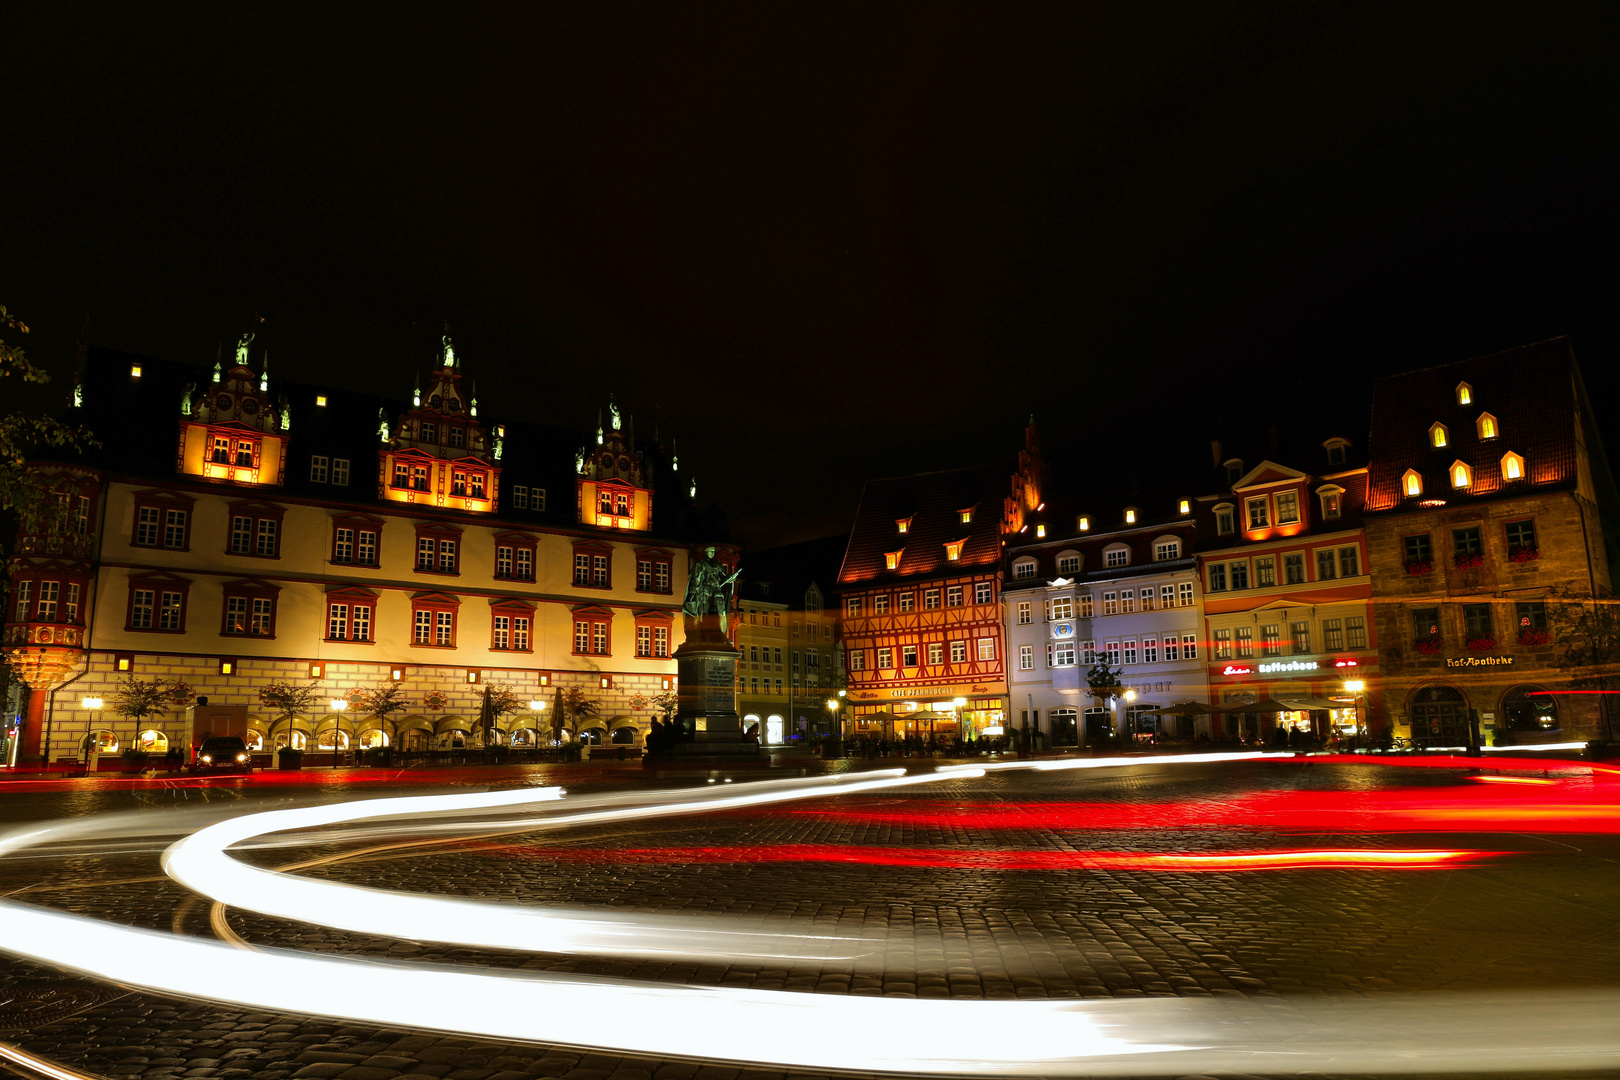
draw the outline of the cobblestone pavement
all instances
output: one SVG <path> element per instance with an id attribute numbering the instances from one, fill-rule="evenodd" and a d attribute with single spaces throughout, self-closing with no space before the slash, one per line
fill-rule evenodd
<path id="1" fill-rule="evenodd" d="M 850 995 L 1011 999 L 1392 994 L 1431 990 L 1576 988 L 1620 983 L 1620 839 L 1604 835 L 1284 834 L 1256 827 L 1089 831 L 1033 826 L 1004 829 L 904 819 L 906 808 L 958 801 L 990 804 L 1207 802 L 1264 790 L 1333 791 L 1456 784 L 1454 772 L 1305 764 L 1287 759 L 1253 764 L 1145 766 L 1103 771 L 994 774 L 847 799 L 858 807 L 892 812 L 880 819 L 795 812 L 796 807 L 657 820 L 358 855 L 305 872 L 354 884 L 516 903 L 657 913 L 708 912 L 810 929 L 883 933 L 888 943 L 878 964 L 824 963 L 796 967 L 628 961 L 482 950 L 371 938 L 232 910 L 229 925 L 253 944 L 336 953 L 675 983 Z M 355 1080 L 431 1077 L 453 1080 L 641 1080 L 726 1080 L 785 1076 L 780 1069 L 665 1061 L 260 1013 L 103 987 L 15 962 L 0 972 L 0 1040 L 88 1073 L 110 1077 Z M 1004 871 L 811 862 L 671 863 L 579 858 L 579 850 L 762 846 L 820 844 L 963 850 L 1201 852 L 1310 847 L 1466 847 L 1515 853 L 1475 867 L 1431 871 L 1297 870 L 1276 872 Z M 131 850 L 108 844 L 98 855 L 0 861 L 0 894 L 130 925 L 209 936 L 208 905 L 161 876 L 155 858 L 167 838 Z M 57 791 L 0 795 L 0 820 L 7 823 L 139 808 L 154 814 L 222 802 L 233 808 L 430 790 L 368 784 L 363 793 L 336 780 L 298 790 L 248 782 L 199 791 Z M 639 770 L 546 769 L 544 778 L 583 793 L 647 785 Z M 536 771 L 475 770 L 442 779 L 467 788 L 535 781 Z M 338 847 L 315 843 L 308 848 L 253 852 L 250 861 L 274 866 Z"/>

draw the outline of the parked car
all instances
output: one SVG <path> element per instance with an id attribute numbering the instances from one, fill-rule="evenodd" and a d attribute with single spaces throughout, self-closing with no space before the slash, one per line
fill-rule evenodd
<path id="1" fill-rule="evenodd" d="M 251 757 L 242 738 L 235 736 L 213 736 L 204 740 L 198 749 L 192 768 L 192 772 L 252 772 Z"/>

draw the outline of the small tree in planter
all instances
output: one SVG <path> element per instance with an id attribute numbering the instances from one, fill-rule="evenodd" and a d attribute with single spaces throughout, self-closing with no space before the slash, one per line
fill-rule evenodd
<path id="1" fill-rule="evenodd" d="M 391 713 L 402 711 L 409 707 L 402 686 L 391 681 L 375 688 L 358 692 L 353 703 L 358 712 L 374 718 L 381 729 L 386 724 L 394 724 L 389 734 L 390 747 L 397 743 L 397 723 L 387 720 Z M 430 700 L 436 693 L 440 701 L 436 707 L 442 709 L 446 697 L 435 691 L 426 695 Z M 429 708 L 434 707 L 430 701 Z"/>
<path id="2" fill-rule="evenodd" d="M 113 696 L 113 711 L 133 723 L 137 734 L 148 717 L 161 715 L 173 708 L 189 704 L 194 698 L 194 689 L 183 681 L 162 679 L 142 680 L 131 674 L 116 689 Z M 137 766 L 146 760 L 148 754 L 133 741 L 122 755 L 125 760 Z"/>
<path id="3" fill-rule="evenodd" d="M 1089 696 L 1101 706 L 1110 709 L 1114 700 L 1123 697 L 1124 689 L 1119 677 L 1123 669 L 1108 669 L 1106 662 L 1099 662 L 1088 671 L 1086 676 Z"/>
<path id="4" fill-rule="evenodd" d="M 292 734 L 292 720 L 298 713 L 309 713 L 317 697 L 317 684 L 302 686 L 290 681 L 274 681 L 261 688 L 259 696 L 262 705 L 273 711 L 276 722 L 285 722 L 290 745 Z"/>
<path id="5" fill-rule="evenodd" d="M 486 726 L 484 733 L 486 745 L 490 745 L 490 733 L 498 727 L 499 720 L 504 716 L 518 712 L 526 707 L 526 701 L 520 698 L 509 684 L 494 683 L 486 686 L 483 698 L 482 717 Z"/>
<path id="6" fill-rule="evenodd" d="M 598 703 L 587 698 L 584 689 L 577 687 L 559 688 L 557 696 L 556 723 L 559 727 L 566 726 L 574 732 L 576 739 L 580 737 L 581 723 L 590 721 L 598 715 L 600 708 Z"/>

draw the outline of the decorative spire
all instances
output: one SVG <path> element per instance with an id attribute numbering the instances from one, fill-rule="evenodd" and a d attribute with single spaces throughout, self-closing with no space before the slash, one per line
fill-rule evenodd
<path id="1" fill-rule="evenodd" d="M 470 408 L 470 415 L 473 419 L 477 417 L 477 390 L 476 381 L 474 380 L 471 385 Z"/>
<path id="2" fill-rule="evenodd" d="M 678 472 L 679 467 L 678 460 L 677 440 L 672 436 L 671 443 L 671 465 L 672 471 Z"/>
<path id="3" fill-rule="evenodd" d="M 266 348 L 261 360 L 262 365 L 259 386 L 260 393 L 268 393 L 268 351 Z"/>
<path id="4" fill-rule="evenodd" d="M 596 430 L 596 443 L 601 446 L 604 441 L 604 430 L 602 424 L 602 416 L 601 411 L 599 408 L 598 418 L 598 422 Z"/>
<path id="5" fill-rule="evenodd" d="M 217 346 L 216 355 L 216 362 L 213 368 L 212 381 L 215 384 L 221 383 L 222 375 L 222 366 L 223 344 L 221 341 Z"/>
<path id="6" fill-rule="evenodd" d="M 416 373 L 414 376 L 413 401 L 413 406 L 417 407 L 421 406 L 420 374 Z"/>

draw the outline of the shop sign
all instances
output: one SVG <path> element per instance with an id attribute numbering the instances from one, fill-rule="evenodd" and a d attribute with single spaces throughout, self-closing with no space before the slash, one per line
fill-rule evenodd
<path id="1" fill-rule="evenodd" d="M 1334 662 L 1335 668 L 1350 668 L 1359 666 L 1358 661 L 1354 659 L 1339 659 Z"/>
<path id="2" fill-rule="evenodd" d="M 1244 666 L 1227 665 L 1222 672 L 1223 675 L 1244 675 L 1253 673 L 1253 668 Z"/>
<path id="3" fill-rule="evenodd" d="M 1513 667 L 1516 659 L 1513 655 L 1488 655 L 1484 656 L 1450 657 L 1445 658 L 1445 664 L 1448 669 L 1479 669 L 1497 667 Z"/>
<path id="4" fill-rule="evenodd" d="M 1005 692 L 999 688 L 983 684 L 964 685 L 964 686 L 930 685 L 882 690 L 852 690 L 847 693 L 851 700 L 870 701 L 882 698 L 928 700 L 980 696 L 993 696 Z"/>
<path id="5" fill-rule="evenodd" d="M 1309 671 L 1318 669 L 1318 662 L 1313 660 L 1307 661 L 1295 661 L 1264 663 L 1259 665 L 1259 673 L 1266 674 L 1284 672 Z"/>

